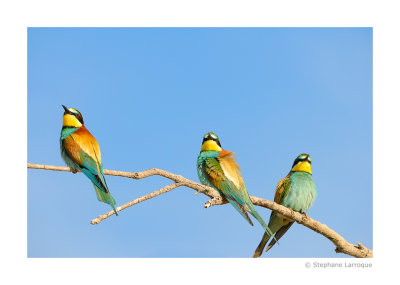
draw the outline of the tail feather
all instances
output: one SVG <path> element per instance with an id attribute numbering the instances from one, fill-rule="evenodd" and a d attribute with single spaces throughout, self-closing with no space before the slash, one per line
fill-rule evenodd
<path id="1" fill-rule="evenodd" d="M 227 199 L 233 206 L 246 220 L 251 226 L 255 226 L 254 225 L 251 220 L 248 214 L 247 213 L 246 209 L 241 205 L 235 201 L 228 199 Z"/>
<path id="2" fill-rule="evenodd" d="M 253 255 L 253 258 L 257 258 L 261 256 L 266 245 L 271 236 L 268 232 L 265 232 L 262 238 L 262 239 L 259 244 Z"/>
<path id="3" fill-rule="evenodd" d="M 275 234 L 274 235 L 274 239 L 272 239 L 265 251 L 267 252 L 269 250 L 274 246 L 277 242 L 287 231 L 293 224 L 295 222 L 290 222 L 284 225 L 282 225 L 282 223 L 281 219 L 274 215 L 274 211 L 271 215 L 271 220 L 270 218 L 269 226 Z M 262 253 L 271 236 L 266 232 L 265 232 L 258 246 L 253 255 L 253 257 L 257 257 L 261 256 Z"/>
<path id="4" fill-rule="evenodd" d="M 107 193 L 106 193 L 99 188 L 94 184 L 93 185 L 96 192 L 97 199 L 102 202 L 109 204 L 113 209 L 117 217 L 118 215 L 115 207 L 116 203 L 114 199 L 109 192 Z"/>
<path id="5" fill-rule="evenodd" d="M 270 237 L 271 235 L 272 237 L 273 233 L 256 210 L 252 204 L 251 203 L 251 207 L 249 207 L 250 213 L 253 217 L 257 219 L 264 229 L 266 233 L 268 233 Z"/>
<path id="6" fill-rule="evenodd" d="M 275 240 L 272 240 L 269 244 L 266 250 L 265 250 L 266 252 L 273 247 L 276 242 L 275 241 L 279 240 L 287 231 L 293 224 L 295 222 L 291 222 L 286 225 L 281 227 L 275 234 Z M 268 241 L 264 242 L 266 243 Z M 265 243 L 264 246 L 265 247 Z"/>

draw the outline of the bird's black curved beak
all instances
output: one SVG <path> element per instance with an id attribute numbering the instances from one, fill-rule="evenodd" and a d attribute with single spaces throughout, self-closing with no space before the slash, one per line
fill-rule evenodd
<path id="1" fill-rule="evenodd" d="M 62 106 L 64 109 L 65 110 L 64 114 L 70 114 L 71 113 L 66 106 L 62 105 Z"/>

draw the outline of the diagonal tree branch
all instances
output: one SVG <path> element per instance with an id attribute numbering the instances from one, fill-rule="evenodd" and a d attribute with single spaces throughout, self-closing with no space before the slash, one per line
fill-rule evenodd
<path id="1" fill-rule="evenodd" d="M 148 194 L 140 197 L 136 199 L 121 206 L 116 208 L 117 213 L 118 212 L 134 205 L 142 202 L 160 195 L 168 192 L 180 186 L 183 186 L 183 183 L 173 183 L 175 184 L 168 185 L 158 190 Z M 113 212 L 115 211 L 111 211 L 103 215 L 98 216 L 98 218 L 92 220 L 90 224 L 98 224 L 98 223 L 116 213 Z"/>
<path id="2" fill-rule="evenodd" d="M 195 182 L 178 175 L 159 169 L 154 168 L 140 172 L 127 172 L 111 170 L 104 170 L 104 175 L 120 176 L 135 179 L 140 179 L 152 176 L 157 175 L 167 178 L 175 182 L 158 190 L 138 198 L 121 206 L 116 208 L 117 211 L 121 211 L 129 207 L 160 195 L 170 191 L 181 186 L 185 186 L 197 191 L 195 194 L 201 193 L 211 198 L 204 206 L 206 208 L 216 205 L 220 205 L 228 203 L 220 194 L 212 188 Z M 365 247 L 359 242 L 355 245 L 351 244 L 341 236 L 326 225 L 314 220 L 306 215 L 296 212 L 291 209 L 270 201 L 253 196 L 250 196 L 253 204 L 273 210 L 305 226 L 329 239 L 336 247 L 335 252 L 342 253 L 361 258 L 369 257 L 373 257 L 373 251 Z M 28 163 L 28 168 L 71 172 L 70 167 L 63 167 L 47 165 L 34 164 Z M 111 211 L 107 213 L 99 216 L 91 221 L 91 224 L 97 224 L 115 213 Z"/>

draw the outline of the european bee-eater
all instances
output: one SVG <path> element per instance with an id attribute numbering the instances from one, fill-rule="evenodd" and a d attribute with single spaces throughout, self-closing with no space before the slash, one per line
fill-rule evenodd
<path id="1" fill-rule="evenodd" d="M 297 157 L 294 162 L 291 170 L 287 176 L 279 181 L 276 187 L 275 193 L 274 202 L 290 208 L 301 213 L 306 213 L 312 205 L 317 195 L 316 188 L 312 177 L 311 166 L 311 155 L 303 153 Z M 273 211 L 271 214 L 268 226 L 274 234 L 275 239 L 271 241 L 266 250 L 267 251 L 272 248 L 276 241 L 282 237 L 292 225 L 294 221 L 283 216 Z M 263 237 L 254 254 L 253 257 L 259 257 L 262 253 L 265 246 L 272 235 L 266 232 Z"/>
<path id="2" fill-rule="evenodd" d="M 63 123 L 60 138 L 60 143 L 61 155 L 66 164 L 71 168 L 73 173 L 76 173 L 78 170 L 82 172 L 92 181 L 98 200 L 109 204 L 113 209 L 116 215 L 118 215 L 115 207 L 116 203 L 114 199 L 111 195 L 107 186 L 103 172 L 101 155 L 99 146 L 96 140 L 86 128 L 84 124 L 83 118 L 80 112 L 74 108 L 68 108 L 62 105 L 65 111 L 63 115 Z"/>
<path id="3" fill-rule="evenodd" d="M 253 224 L 248 215 L 247 211 L 255 218 L 256 218 L 267 232 L 272 233 L 266 224 L 256 210 L 246 190 L 239 166 L 232 155 L 235 153 L 222 149 L 218 136 L 211 132 L 204 135 L 201 150 L 197 160 L 197 168 L 198 176 L 201 182 L 202 183 L 215 189 L 221 196 L 225 197 L 236 210 L 253 226 Z"/>

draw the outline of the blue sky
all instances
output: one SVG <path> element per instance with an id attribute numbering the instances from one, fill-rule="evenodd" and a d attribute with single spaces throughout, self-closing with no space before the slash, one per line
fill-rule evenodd
<path id="1" fill-rule="evenodd" d="M 304 152 L 312 154 L 314 179 L 317 186 L 318 196 L 308 215 L 326 224 L 352 243 L 360 242 L 372 249 L 372 28 L 29 28 L 28 33 L 28 162 L 55 165 L 64 165 L 59 152 L 59 137 L 63 111 L 61 104 L 78 109 L 82 113 L 86 126 L 98 140 L 101 148 L 104 168 L 127 171 L 140 171 L 155 167 L 170 171 L 197 182 L 196 160 L 204 133 L 212 130 L 219 135 L 223 148 L 236 153 L 249 194 L 272 200 L 277 181 L 287 174 L 297 155 Z M 207 197 L 186 188 L 180 188 L 125 210 L 97 225 L 89 224 L 92 219 L 111 210 L 108 205 L 98 202 L 90 182 L 84 175 L 40 170 L 28 170 L 28 257 L 251 257 L 263 233 L 260 225 L 251 226 L 229 205 L 202 209 Z M 262 257 L 347 257 L 335 253 L 333 244 L 322 236 L 296 223 L 273 249 Z M 136 181 L 125 178 L 106 176 L 110 190 L 119 205 L 172 183 L 162 177 L 152 177 Z M 268 221 L 271 210 L 257 207 L 261 215 Z"/>

